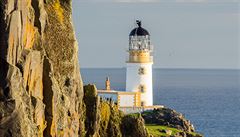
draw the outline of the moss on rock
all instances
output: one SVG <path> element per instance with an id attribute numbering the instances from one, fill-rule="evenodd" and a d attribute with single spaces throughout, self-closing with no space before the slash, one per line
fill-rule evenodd
<path id="1" fill-rule="evenodd" d="M 81 79 L 78 61 L 78 49 L 71 18 L 71 0 L 0 0 L 0 58 L 4 65 L 0 65 L 1 72 L 0 77 L 0 136 L 61 136 L 80 136 L 84 134 L 84 124 L 82 124 L 82 105 L 83 87 Z M 6 111 L 10 114 L 5 115 Z"/>
<path id="2" fill-rule="evenodd" d="M 140 114 L 129 114 L 131 115 L 127 115 L 123 117 L 121 127 L 122 133 L 123 131 L 123 136 L 126 137 L 147 137 L 149 136 L 147 131 L 145 127 L 145 123 L 143 118 L 142 118 Z"/>
<path id="3" fill-rule="evenodd" d="M 85 128 L 87 132 L 86 136 L 89 137 L 99 137 L 97 136 L 104 137 L 146 137 L 148 136 L 146 128 L 144 126 L 144 120 L 141 116 L 141 115 L 134 116 L 130 115 L 124 115 L 113 102 L 109 101 L 101 100 L 100 99 L 97 95 L 97 90 L 95 86 L 93 85 L 87 85 L 85 86 L 84 87 L 84 103 L 86 107 L 86 109 Z"/>
<path id="4" fill-rule="evenodd" d="M 174 137 L 201 137 L 203 136 L 195 132 L 193 125 L 192 125 L 189 120 L 185 119 L 183 115 L 180 113 L 168 108 L 158 108 L 160 109 L 155 109 L 151 111 L 147 111 L 142 113 L 142 117 L 144 118 L 145 122 L 150 134 L 155 137 L 162 136 L 168 136 L 170 135 Z"/>

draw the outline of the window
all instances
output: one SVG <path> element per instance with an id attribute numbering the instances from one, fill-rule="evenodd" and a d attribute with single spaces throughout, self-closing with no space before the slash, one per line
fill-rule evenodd
<path id="1" fill-rule="evenodd" d="M 141 66 L 138 70 L 138 74 L 141 75 L 147 74 L 146 73 L 146 69 L 142 67 Z"/>
<path id="2" fill-rule="evenodd" d="M 145 106 L 145 102 L 143 101 L 141 101 L 141 106 Z"/>
<path id="3" fill-rule="evenodd" d="M 141 93 L 145 93 L 146 91 L 146 86 L 144 85 L 140 85 L 139 88 L 139 90 Z"/>

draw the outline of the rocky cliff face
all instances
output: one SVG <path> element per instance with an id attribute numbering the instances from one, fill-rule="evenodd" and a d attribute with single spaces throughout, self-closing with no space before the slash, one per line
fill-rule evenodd
<path id="1" fill-rule="evenodd" d="M 79 70 L 77 55 L 78 49 L 72 25 L 71 14 L 71 0 L 1 0 L 0 3 L 0 88 L 0 136 L 27 136 L 31 137 L 36 136 L 81 136 L 83 128 L 81 120 L 82 92 L 82 83 Z"/>
<path id="2" fill-rule="evenodd" d="M 73 29 L 71 17 L 71 0 L 1 0 L 0 3 L 0 137 L 39 137 L 43 136 L 47 137 L 54 136 L 65 136 L 74 137 L 78 136 L 97 137 L 119 137 L 123 136 L 128 137 L 134 136 L 143 137 L 148 136 L 144 124 L 144 120 L 140 117 L 127 117 L 122 114 L 114 103 L 101 100 L 97 95 L 96 86 L 90 85 L 84 87 L 84 92 L 79 70 L 77 54 L 78 48 Z M 128 130 L 130 126 L 133 130 Z"/>

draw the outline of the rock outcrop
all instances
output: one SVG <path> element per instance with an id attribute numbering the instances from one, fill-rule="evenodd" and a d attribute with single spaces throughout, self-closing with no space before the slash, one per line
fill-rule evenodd
<path id="1" fill-rule="evenodd" d="M 102 100 L 97 96 L 97 90 L 95 86 L 93 85 L 88 85 L 84 86 L 84 94 L 85 116 L 84 120 L 85 122 L 86 136 L 89 137 L 147 137 L 149 136 L 147 130 L 144 125 L 144 120 L 141 116 L 140 114 L 136 115 L 125 115 L 120 111 L 118 109 L 117 105 L 110 101 Z"/>
<path id="2" fill-rule="evenodd" d="M 141 116 L 140 114 L 134 115 L 130 115 L 132 114 L 128 115 L 127 115 L 123 117 L 122 124 L 122 131 L 124 135 L 124 137 L 148 137 L 149 135 L 146 128 L 145 129 L 145 124 L 144 120 Z"/>
<path id="3" fill-rule="evenodd" d="M 142 113 L 142 117 L 143 117 L 147 125 L 148 124 L 153 124 L 162 125 L 175 128 L 181 130 L 188 132 L 195 132 L 195 130 L 193 126 L 190 122 L 189 120 L 185 119 L 183 115 L 182 114 L 177 112 L 174 110 L 167 108 L 160 108 L 152 111 L 144 112 Z"/>
<path id="4" fill-rule="evenodd" d="M 79 70 L 77 54 L 78 49 L 72 25 L 71 12 L 71 0 L 1 0 L 0 3 L 0 136 L 22 136 L 26 137 L 43 136 L 81 136 L 83 128 L 80 126 L 84 126 L 81 120 L 82 112 L 82 83 Z"/>
<path id="5" fill-rule="evenodd" d="M 150 132 L 149 134 L 153 137 L 158 137 L 159 135 L 163 136 L 180 137 L 203 137 L 203 135 L 196 133 L 194 128 L 190 121 L 185 118 L 184 117 L 181 113 L 177 112 L 174 110 L 167 108 L 158 108 L 160 109 L 155 109 L 151 111 L 146 111 L 142 113 L 142 117 L 144 118 L 145 122 L 146 125 Z"/>

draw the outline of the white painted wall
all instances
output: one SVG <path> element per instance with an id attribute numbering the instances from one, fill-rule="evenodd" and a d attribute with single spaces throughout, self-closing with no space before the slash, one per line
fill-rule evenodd
<path id="1" fill-rule="evenodd" d="M 119 95 L 120 99 L 120 103 L 119 106 L 122 107 L 122 106 L 125 107 L 127 106 L 132 107 L 134 106 L 134 95 Z"/>
<path id="2" fill-rule="evenodd" d="M 146 106 L 152 106 L 153 104 L 153 96 L 152 79 L 152 64 L 154 63 L 127 63 L 126 80 L 126 91 L 131 91 L 135 92 L 139 90 L 139 85 L 141 85 L 141 84 L 146 86 L 146 91 L 145 93 L 141 93 L 141 101 L 144 101 Z M 143 75 L 139 75 L 139 69 L 140 67 L 144 67 L 146 69 L 147 73 Z"/>

